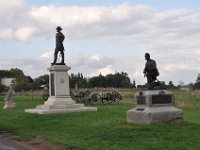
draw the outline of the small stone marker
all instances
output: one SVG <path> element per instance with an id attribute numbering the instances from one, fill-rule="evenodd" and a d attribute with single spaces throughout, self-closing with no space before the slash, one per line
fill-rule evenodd
<path id="1" fill-rule="evenodd" d="M 4 99 L 5 100 L 5 104 L 3 108 L 5 109 L 9 108 L 13 108 L 17 105 L 16 104 L 13 99 L 14 91 L 14 86 L 15 85 L 11 84 L 8 91 L 7 91 L 6 95 Z"/>

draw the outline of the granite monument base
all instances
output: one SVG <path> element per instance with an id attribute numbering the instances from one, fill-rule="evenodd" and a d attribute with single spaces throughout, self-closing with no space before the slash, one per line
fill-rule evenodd
<path id="1" fill-rule="evenodd" d="M 48 70 L 50 71 L 49 82 L 50 88 L 49 90 L 50 96 L 46 102 L 42 105 L 39 105 L 32 109 L 25 109 L 25 112 L 31 113 L 44 114 L 54 114 L 58 113 L 77 112 L 93 112 L 97 111 L 97 108 L 95 107 L 85 107 L 84 104 L 77 104 L 71 99 L 69 87 L 69 78 L 68 73 L 67 71 L 71 68 L 66 65 L 52 65 Z"/>
<path id="2" fill-rule="evenodd" d="M 152 124 L 166 122 L 182 122 L 183 120 L 183 115 L 181 110 L 173 106 L 164 106 L 162 107 L 137 107 L 132 109 L 128 111 L 127 112 L 127 121 L 128 123 L 145 124 Z"/>
<path id="3" fill-rule="evenodd" d="M 173 93 L 167 90 L 152 90 L 154 91 L 149 90 L 146 91 L 142 91 L 138 92 L 135 96 L 135 101 L 137 105 L 137 107 L 127 111 L 127 122 L 129 123 L 142 124 L 153 124 L 167 122 L 182 122 L 183 120 L 183 114 L 182 110 L 177 108 L 173 106 L 174 98 Z"/>
<path id="4" fill-rule="evenodd" d="M 4 107 L 3 106 L 4 109 L 11 108 L 15 108 L 16 107 L 16 103 L 13 101 L 6 101 Z"/>
<path id="5" fill-rule="evenodd" d="M 29 109 L 25 109 L 25 112 L 31 113 L 44 114 L 56 114 L 60 113 L 75 112 L 96 112 L 97 110 L 97 108 L 95 107 L 85 107 L 84 104 L 76 104 L 71 98 L 71 97 L 52 97 L 48 99 L 49 100 L 45 102 L 44 105 L 39 105 L 35 107 L 37 108 Z"/>

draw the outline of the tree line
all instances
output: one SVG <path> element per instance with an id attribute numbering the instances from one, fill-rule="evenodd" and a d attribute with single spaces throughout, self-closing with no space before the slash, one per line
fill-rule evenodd
<path id="1" fill-rule="evenodd" d="M 80 88 L 85 88 L 104 87 L 125 88 L 141 88 L 145 86 L 143 85 L 137 85 L 136 87 L 136 83 L 134 79 L 131 83 L 131 81 L 127 73 L 125 72 L 117 72 L 113 74 L 109 74 L 105 76 L 101 74 L 88 78 L 89 77 L 84 77 L 82 73 L 73 74 L 75 73 L 73 73 L 69 75 L 70 87 L 73 88 L 79 87 Z M 0 70 L 0 79 L 3 78 L 15 78 L 16 82 L 15 89 L 16 91 L 27 90 L 32 90 L 43 89 L 45 85 L 46 86 L 48 87 L 49 81 L 49 76 L 48 74 L 40 76 L 34 79 L 29 76 L 26 76 L 23 72 L 23 71 L 17 68 L 13 68 L 9 70 Z M 200 74 L 198 74 L 197 78 L 195 83 L 191 83 L 189 86 L 195 89 L 200 89 Z M 166 85 L 169 88 L 176 88 L 183 85 L 181 85 L 175 86 L 171 80 L 167 85 L 163 80 L 162 83 Z M 0 83 L 0 91 L 2 91 L 6 89 L 6 87 Z"/>
<path id="2" fill-rule="evenodd" d="M 79 87 L 80 88 L 87 88 L 102 87 L 106 87 L 125 88 L 135 88 L 136 86 L 136 84 L 134 80 L 131 84 L 131 81 L 126 72 L 117 72 L 114 74 L 109 74 L 105 76 L 104 76 L 100 74 L 97 76 L 96 76 L 89 78 L 84 77 L 82 73 L 75 74 L 71 73 L 69 77 L 70 87 L 73 88 Z M 13 78 L 16 80 L 15 89 L 16 91 L 27 90 L 34 90 L 41 89 L 45 86 L 49 87 L 49 75 L 43 75 L 33 79 L 29 76 L 26 76 L 23 72 L 23 71 L 17 68 L 13 68 L 9 70 L 0 70 L 0 79 L 3 78 Z M 0 85 L 0 91 L 5 90 L 6 86 L 5 88 L 1 83 Z"/>
<path id="3" fill-rule="evenodd" d="M 75 74 L 71 74 L 70 77 L 70 87 L 74 88 L 77 87 L 83 88 L 90 87 L 88 88 L 101 87 L 107 87 L 124 88 L 135 88 L 136 86 L 136 84 L 134 80 L 131 84 L 131 81 L 126 72 L 117 72 L 114 74 L 109 74 L 105 76 L 104 76 L 101 74 L 97 75 L 99 76 L 90 77 L 92 78 L 87 78 L 82 75 L 82 73 Z"/>

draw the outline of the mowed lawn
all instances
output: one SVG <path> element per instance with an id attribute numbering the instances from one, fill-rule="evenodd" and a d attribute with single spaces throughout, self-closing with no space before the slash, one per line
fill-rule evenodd
<path id="1" fill-rule="evenodd" d="M 122 94 L 125 98 L 122 103 L 118 104 L 98 105 L 94 105 L 99 108 L 98 111 L 89 113 L 88 112 L 80 113 L 70 113 L 55 115 L 41 115 L 25 113 L 23 109 L 32 108 L 39 104 L 43 104 L 41 97 L 33 97 L 33 101 L 30 96 L 15 96 L 14 98 L 17 104 L 16 108 L 4 110 L 3 107 L 4 106 L 3 97 L 0 97 L 0 131 L 8 131 L 15 134 L 19 139 L 28 140 L 34 137 L 41 137 L 48 140 L 53 143 L 62 145 L 66 148 L 73 150 L 196 150 L 200 149 L 200 108 L 187 107 L 183 108 L 185 121 L 179 124 L 171 123 L 155 125 L 135 125 L 126 123 L 126 111 L 134 107 L 132 103 L 130 103 L 130 97 L 126 96 L 127 95 L 133 96 L 130 93 Z M 178 98 L 176 105 L 180 100 Z M 195 99 L 195 103 L 199 100 Z"/>

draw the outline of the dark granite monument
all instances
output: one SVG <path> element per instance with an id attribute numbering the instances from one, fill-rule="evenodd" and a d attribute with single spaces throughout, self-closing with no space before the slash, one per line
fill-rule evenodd
<path id="1" fill-rule="evenodd" d="M 127 122 L 131 123 L 142 124 L 149 124 L 165 122 L 178 122 L 183 121 L 183 114 L 182 110 L 175 107 L 174 106 L 174 97 L 172 92 L 168 90 L 166 90 L 164 86 L 156 79 L 159 74 L 156 64 L 156 62 L 150 58 L 150 54 L 146 52 L 145 57 L 147 61 L 143 72 L 145 77 L 147 77 L 147 88 L 144 89 L 135 94 L 134 100 L 137 107 L 127 111 Z"/>
<path id="2" fill-rule="evenodd" d="M 157 80 L 157 76 L 159 76 L 159 73 L 157 68 L 156 61 L 150 58 L 150 54 L 149 53 L 145 53 L 145 58 L 147 61 L 145 65 L 144 72 L 143 70 L 144 76 L 148 77 L 147 78 L 147 83 L 150 84 L 156 81 Z"/>
<path id="3" fill-rule="evenodd" d="M 64 60 L 64 49 L 63 42 L 65 38 L 65 37 L 61 31 L 63 29 L 59 26 L 55 29 L 57 30 L 56 39 L 56 46 L 54 54 L 54 62 L 53 60 L 52 65 L 56 65 L 54 64 L 59 65 L 65 65 Z M 58 62 L 57 64 L 58 55 L 59 51 L 61 55 L 61 62 Z"/>
<path id="4" fill-rule="evenodd" d="M 143 71 L 144 77 L 148 78 L 147 79 L 146 88 L 150 90 L 155 89 L 164 89 L 166 88 L 165 85 L 164 85 L 159 81 L 158 81 L 157 77 L 159 76 L 159 72 L 157 68 L 156 61 L 150 58 L 150 54 L 149 53 L 145 53 L 145 57 L 146 61 L 145 67 Z"/>

